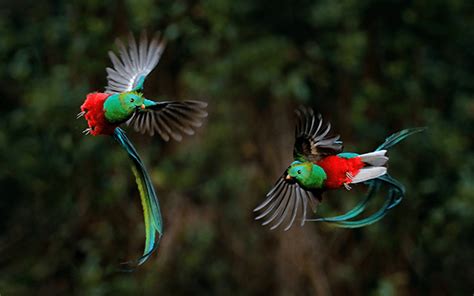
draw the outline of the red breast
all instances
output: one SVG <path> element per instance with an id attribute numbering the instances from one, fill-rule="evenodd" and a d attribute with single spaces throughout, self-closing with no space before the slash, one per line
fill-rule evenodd
<path id="1" fill-rule="evenodd" d="M 91 129 L 90 133 L 95 136 L 100 134 L 109 135 L 113 134 L 114 131 L 117 126 L 108 122 L 107 121 L 104 114 L 104 108 L 103 106 L 105 101 L 110 95 L 110 94 L 94 92 L 87 95 L 86 99 L 82 105 L 81 110 L 85 112 L 84 116 L 88 123 L 88 125 Z"/>
<path id="2" fill-rule="evenodd" d="M 347 173 L 349 173 L 353 176 L 356 176 L 361 168 L 365 166 L 365 165 L 360 158 L 361 157 L 347 158 L 340 157 L 335 155 L 326 157 L 317 162 L 316 164 L 322 167 L 326 173 L 327 178 L 324 184 L 326 188 L 331 189 L 335 189 L 341 187 L 345 183 L 349 183 L 352 181 L 347 177 Z"/>

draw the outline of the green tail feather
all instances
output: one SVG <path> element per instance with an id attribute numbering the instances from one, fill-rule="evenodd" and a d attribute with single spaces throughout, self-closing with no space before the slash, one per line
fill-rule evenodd
<path id="1" fill-rule="evenodd" d="M 132 171 L 136 179 L 136 181 L 140 195 L 143 210 L 146 236 L 145 246 L 143 256 L 134 262 L 127 262 L 126 265 L 134 265 L 138 266 L 144 263 L 150 256 L 157 247 L 163 234 L 163 226 L 159 203 L 151 180 L 137 152 L 121 128 L 116 128 L 114 132 L 114 137 L 126 151 L 132 161 Z"/>
<path id="2" fill-rule="evenodd" d="M 328 218 L 308 219 L 306 221 L 326 222 L 338 227 L 347 228 L 357 228 L 367 226 L 381 220 L 387 213 L 391 209 L 400 203 L 404 196 L 405 189 L 402 184 L 387 174 L 369 182 L 369 191 L 364 199 L 351 210 L 343 215 Z M 354 218 L 363 212 L 368 201 L 372 199 L 379 190 L 382 183 L 386 183 L 388 186 L 388 195 L 384 204 L 380 209 L 370 216 L 361 220 L 347 221 L 348 220 Z"/>
<path id="3" fill-rule="evenodd" d="M 387 213 L 390 207 L 390 206 L 393 202 L 394 196 L 394 192 L 393 188 L 389 188 L 389 193 L 383 206 L 376 212 L 370 216 L 366 218 L 360 220 L 354 221 L 347 221 L 333 222 L 332 226 L 333 225 L 338 227 L 347 228 L 358 228 L 370 225 L 382 219 Z"/>
<path id="4" fill-rule="evenodd" d="M 375 151 L 382 150 L 386 150 L 392 147 L 400 142 L 409 136 L 423 131 L 427 129 L 426 127 L 419 127 L 413 128 L 403 130 L 393 134 L 387 138 Z M 383 181 L 390 186 L 394 196 L 391 204 L 389 205 L 388 210 L 392 209 L 399 204 L 405 195 L 405 187 L 400 182 L 393 178 L 388 174 L 386 174 L 376 179 Z"/>
<path id="5" fill-rule="evenodd" d="M 390 175 L 386 174 L 374 180 L 369 181 L 369 186 L 370 190 L 366 197 L 366 200 L 372 198 L 374 192 L 378 191 L 382 183 L 386 183 L 388 187 L 388 195 L 384 204 L 380 209 L 373 214 L 366 218 L 360 220 L 352 221 L 346 221 L 350 218 L 344 220 L 336 221 L 328 221 L 332 223 L 332 225 L 344 228 L 357 228 L 367 226 L 376 222 L 382 219 L 388 212 L 391 209 L 398 205 L 404 197 L 405 191 L 404 186 Z"/>
<path id="6" fill-rule="evenodd" d="M 361 201 L 349 211 L 346 213 L 342 215 L 330 217 L 311 219 L 305 219 L 305 221 L 316 222 L 332 222 L 347 221 L 345 220 L 351 219 L 357 216 L 365 210 L 366 204 L 367 204 L 369 200 L 371 200 L 375 193 L 378 191 L 380 183 L 376 182 L 374 182 L 369 185 L 369 191 L 366 195 L 364 199 Z"/>
<path id="7" fill-rule="evenodd" d="M 402 184 L 397 180 L 392 177 L 388 174 L 386 174 L 382 176 L 377 179 L 380 180 L 388 184 L 394 192 L 394 194 L 397 193 L 397 194 L 394 198 L 392 203 L 389 207 L 388 209 L 391 209 L 398 205 L 404 197 L 405 195 L 405 188 L 403 184 Z"/>
<path id="8" fill-rule="evenodd" d="M 387 150 L 406 138 L 407 137 L 416 133 L 422 132 L 423 131 L 427 129 L 426 127 L 418 127 L 416 128 L 412 128 L 403 130 L 393 134 L 387 138 L 386 138 L 385 142 L 380 145 L 375 151 L 382 150 Z"/>

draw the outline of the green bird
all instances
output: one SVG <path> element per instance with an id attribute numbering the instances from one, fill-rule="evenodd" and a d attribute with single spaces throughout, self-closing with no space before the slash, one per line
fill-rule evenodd
<path id="1" fill-rule="evenodd" d="M 156 101 L 145 98 L 143 94 L 143 88 L 145 79 L 157 65 L 165 47 L 165 42 L 157 33 L 149 43 L 146 33 L 142 33 L 139 43 L 130 35 L 127 48 L 121 41 L 117 39 L 118 56 L 110 50 L 109 54 L 113 67 L 106 68 L 108 84 L 103 92 L 94 92 L 87 95 L 77 119 L 84 116 L 89 126 L 83 133 L 94 135 L 111 135 L 127 153 L 132 163 L 132 171 L 135 176 L 142 203 L 144 217 L 146 238 L 143 256 L 137 260 L 137 265 L 144 263 L 157 247 L 163 233 L 163 223 L 159 203 L 149 175 L 135 148 L 119 126 L 123 124 L 130 125 L 137 131 L 152 135 L 159 134 L 163 140 L 167 141 L 171 138 L 178 141 L 182 140 L 184 134 L 193 135 L 196 128 L 200 127 L 207 114 L 205 110 L 207 103 L 193 100 L 181 101 Z"/>
<path id="2" fill-rule="evenodd" d="M 388 137 L 383 144 L 371 152 L 362 154 L 343 152 L 343 145 L 339 135 L 333 136 L 329 135 L 331 124 L 324 124 L 321 115 L 316 115 L 312 109 L 302 107 L 296 110 L 298 118 L 296 129 L 294 151 L 294 160 L 278 180 L 273 188 L 267 195 L 267 199 L 258 206 L 254 211 L 262 211 L 255 219 L 265 219 L 262 225 L 273 224 L 270 229 L 275 229 L 287 220 L 285 230 L 291 228 L 298 214 L 302 225 L 307 221 L 314 221 L 329 222 L 341 227 L 354 228 L 369 225 L 381 219 L 387 212 L 398 204 L 404 196 L 405 192 L 404 186 L 387 173 L 387 165 L 388 161 L 387 150 L 407 137 L 426 129 L 424 128 L 415 128 L 403 130 Z M 315 213 L 317 205 L 322 201 L 323 192 L 343 188 L 350 190 L 351 184 L 368 183 L 369 189 L 367 197 L 349 212 L 343 215 L 329 218 L 308 219 L 306 215 L 309 202 Z M 380 188 L 381 184 L 388 185 L 388 195 L 385 203 L 380 210 L 368 217 L 357 221 L 348 221 L 363 212 L 367 203 Z"/>

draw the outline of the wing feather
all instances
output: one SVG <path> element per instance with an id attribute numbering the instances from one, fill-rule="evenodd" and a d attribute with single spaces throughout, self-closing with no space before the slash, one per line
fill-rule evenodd
<path id="1" fill-rule="evenodd" d="M 298 183 L 290 180 L 285 180 L 287 173 L 285 172 L 277 181 L 272 189 L 267 193 L 266 198 L 261 204 L 254 209 L 254 212 L 261 212 L 255 219 L 257 220 L 264 219 L 262 225 L 267 225 L 272 224 L 270 227 L 271 230 L 276 229 L 286 221 L 287 221 L 286 227 L 284 229 L 285 231 L 291 228 L 295 221 L 296 217 L 300 217 L 301 221 L 300 225 L 303 226 L 306 218 L 308 199 L 312 204 L 321 199 L 321 192 L 311 191 L 301 187 Z"/>
<path id="2" fill-rule="evenodd" d="M 312 109 L 304 107 L 301 107 L 295 110 L 297 117 L 296 131 L 295 133 L 294 158 L 298 160 L 315 162 L 325 156 L 340 153 L 343 148 L 342 141 L 339 140 L 339 135 L 335 136 L 328 136 L 331 129 L 331 124 L 329 123 L 324 125 L 322 117 L 320 114 L 315 115 Z"/>
<path id="3" fill-rule="evenodd" d="M 292 211 L 292 216 L 290 221 L 287 226 L 284 230 L 286 231 L 290 229 L 295 219 L 297 214 L 300 201 L 302 198 L 301 193 L 300 191 L 296 189 L 296 197 L 294 200 L 294 205 Z"/>
<path id="4" fill-rule="evenodd" d="M 282 195 L 281 201 L 276 209 L 267 220 L 262 223 L 263 226 L 267 225 L 277 218 L 283 212 L 281 211 L 285 209 L 287 203 L 291 196 L 291 192 L 292 190 L 291 186 L 287 186 L 285 189 L 284 195 Z"/>
<path id="5" fill-rule="evenodd" d="M 255 207 L 254 212 L 261 210 L 263 208 L 277 196 L 284 187 L 284 180 L 283 178 L 279 178 L 274 187 L 266 194 L 267 199 L 263 202 L 256 208 Z"/>
<path id="6" fill-rule="evenodd" d="M 181 141 L 184 134 L 189 135 L 193 135 L 196 128 L 201 126 L 204 119 L 207 115 L 205 109 L 208 104 L 204 102 L 188 100 L 189 101 L 172 101 L 158 102 L 154 105 L 148 107 L 144 110 L 137 110 L 133 116 L 126 122 L 136 130 L 143 133 L 148 133 L 153 136 L 157 132 L 166 142 L 171 138 L 177 141 Z"/>
<path id="7" fill-rule="evenodd" d="M 306 191 L 302 190 L 304 191 L 300 191 L 300 194 L 302 194 L 303 206 L 303 208 L 304 218 L 302 219 L 301 220 L 300 226 L 303 226 L 306 220 L 305 218 L 306 218 L 307 207 L 308 199 L 310 199 L 311 198 Z"/>
<path id="8" fill-rule="evenodd" d="M 109 50 L 109 56 L 113 67 L 106 68 L 108 84 L 106 87 L 106 93 L 120 93 L 135 90 L 139 85 L 142 78 L 146 78 L 157 65 L 165 47 L 166 42 L 157 33 L 149 43 L 146 33 L 142 32 L 139 42 L 137 42 L 132 34 L 129 35 L 128 42 L 128 47 L 120 40 L 116 41 L 118 55 Z"/>
<path id="9" fill-rule="evenodd" d="M 275 209 L 275 211 L 277 211 L 279 206 L 283 201 L 288 191 L 289 187 L 287 186 L 283 186 L 282 188 L 282 192 L 279 193 L 281 194 L 275 195 L 276 199 L 273 203 L 269 204 L 269 207 L 259 216 L 255 219 L 260 219 L 268 215 Z M 264 225 L 268 224 L 265 221 L 261 224 Z"/>
<path id="10" fill-rule="evenodd" d="M 283 222 L 288 216 L 289 212 L 291 212 L 292 206 L 297 198 L 295 196 L 295 187 L 296 186 L 292 185 L 290 187 L 290 191 L 288 196 L 287 201 L 282 209 L 280 210 L 279 217 L 278 221 L 270 228 L 271 230 L 275 229 L 280 226 Z"/>

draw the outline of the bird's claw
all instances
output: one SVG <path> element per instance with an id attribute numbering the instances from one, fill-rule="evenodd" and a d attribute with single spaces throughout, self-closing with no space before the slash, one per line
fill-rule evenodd
<path id="1" fill-rule="evenodd" d="M 85 135 L 87 135 L 91 134 L 92 129 L 90 128 L 86 128 L 82 133 Z"/>
<path id="2" fill-rule="evenodd" d="M 79 113 L 78 113 L 76 117 L 76 119 L 78 119 L 85 115 L 85 113 L 87 112 L 83 111 Z"/>
<path id="3" fill-rule="evenodd" d="M 352 189 L 350 185 L 348 184 L 351 183 L 354 177 L 353 176 L 350 172 L 346 172 L 346 176 L 350 181 L 343 184 L 346 190 L 348 190 L 348 191 Z"/>

